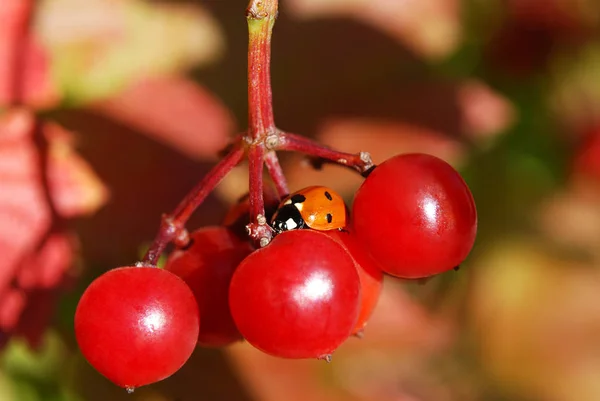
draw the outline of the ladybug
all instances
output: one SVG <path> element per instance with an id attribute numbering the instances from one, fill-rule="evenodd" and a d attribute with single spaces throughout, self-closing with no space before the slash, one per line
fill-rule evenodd
<path id="1" fill-rule="evenodd" d="M 344 228 L 346 223 L 347 209 L 342 197 L 330 188 L 319 186 L 310 186 L 294 193 L 288 196 L 282 200 L 271 221 L 271 225 L 275 232 L 280 233 L 284 231 L 309 228 L 321 231 L 325 231 Z"/>

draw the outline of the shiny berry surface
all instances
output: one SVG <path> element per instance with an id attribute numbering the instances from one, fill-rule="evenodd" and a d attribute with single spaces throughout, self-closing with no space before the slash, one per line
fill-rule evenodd
<path id="1" fill-rule="evenodd" d="M 339 243 L 320 232 L 309 230 L 295 230 L 278 234 L 268 246 L 254 252 L 241 263 L 234 274 L 230 288 L 230 304 L 233 317 L 241 333 L 250 344 L 271 355 L 289 358 L 315 358 L 329 356 L 351 333 L 358 317 L 360 298 L 360 283 L 353 260 Z"/>
<path id="2" fill-rule="evenodd" d="M 228 228 L 217 226 L 200 228 L 191 235 L 192 245 L 186 249 L 173 251 L 168 260 L 165 269 L 181 277 L 190 287 L 196 298 L 202 322 L 198 338 L 198 345 L 214 347 L 223 346 L 242 338 L 233 321 L 229 307 L 229 285 L 233 274 L 238 265 L 252 250 L 249 242 L 241 239 Z"/>
<path id="3" fill-rule="evenodd" d="M 106 272 L 95 280 L 85 291 L 78 304 L 75 316 L 75 335 L 81 351 L 90 364 L 103 375 L 119 386 L 131 389 L 161 380 L 175 373 L 188 359 L 195 347 L 199 328 L 199 317 L 197 305 L 191 290 L 180 278 L 170 272 L 152 267 L 123 267 Z"/>
<path id="4" fill-rule="evenodd" d="M 392 275 L 405 278 L 422 278 L 449 270 L 457 266 L 466 258 L 474 243 L 477 227 L 477 213 L 471 192 L 457 171 L 443 160 L 427 154 L 403 154 L 387 160 L 373 170 L 356 193 L 352 209 L 354 228 L 359 239 L 386 272 Z"/>
<path id="5" fill-rule="evenodd" d="M 375 261 L 362 245 L 353 232 L 346 230 L 342 231 L 336 230 L 328 231 L 326 234 L 341 244 L 347 251 L 354 261 L 357 272 L 359 276 L 361 288 L 361 298 L 359 316 L 352 334 L 360 334 L 367 324 L 368 320 L 376 306 L 383 287 L 383 272 Z"/>

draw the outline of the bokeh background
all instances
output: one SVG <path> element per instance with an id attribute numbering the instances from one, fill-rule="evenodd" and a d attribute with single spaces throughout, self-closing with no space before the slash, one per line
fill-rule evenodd
<path id="1" fill-rule="evenodd" d="M 282 0 L 274 34 L 272 73 L 276 122 L 281 129 L 313 137 L 342 151 L 370 151 L 376 163 L 398 153 L 419 151 L 438 155 L 459 169 L 473 191 L 479 214 L 479 232 L 473 253 L 458 272 L 451 271 L 422 284 L 387 277 L 381 299 L 362 339 L 350 338 L 334 355 L 333 362 L 280 360 L 241 343 L 222 350 L 198 349 L 185 367 L 171 378 L 128 395 L 95 372 L 78 353 L 73 334 L 73 313 L 86 284 L 106 270 L 136 261 L 157 231 L 161 213 L 170 211 L 215 161 L 218 151 L 247 124 L 245 0 L 218 0 L 161 2 L 137 0 L 4 0 L 0 1 L 0 375 L 0 401 L 121 401 L 301 401 L 596 401 L 600 399 L 600 2 L 591 0 Z M 362 179 L 334 165 L 315 172 L 298 155 L 284 154 L 281 158 L 292 190 L 313 184 L 331 185 L 350 201 Z M 219 223 L 230 205 L 247 190 L 247 174 L 243 166 L 234 170 L 191 220 L 189 228 Z"/>

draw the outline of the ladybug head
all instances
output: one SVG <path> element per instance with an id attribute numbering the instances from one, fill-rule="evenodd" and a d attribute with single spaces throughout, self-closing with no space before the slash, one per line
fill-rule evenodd
<path id="1" fill-rule="evenodd" d="M 271 225 L 275 232 L 280 233 L 284 231 L 294 230 L 299 229 L 305 228 L 305 224 L 304 220 L 301 215 L 300 212 L 294 204 L 286 204 L 279 208 L 273 217 Z"/>

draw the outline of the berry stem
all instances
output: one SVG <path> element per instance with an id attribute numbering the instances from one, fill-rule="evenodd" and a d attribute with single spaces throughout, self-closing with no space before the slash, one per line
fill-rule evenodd
<path id="1" fill-rule="evenodd" d="M 263 172 L 265 151 L 262 145 L 251 146 L 248 150 L 249 172 L 249 195 L 250 213 L 251 219 L 250 223 L 247 227 L 249 236 L 260 246 L 263 247 L 269 243 L 272 237 L 272 232 L 270 227 L 268 226 L 265 214 L 263 192 Z"/>
<path id="2" fill-rule="evenodd" d="M 264 148 L 260 146 L 254 146 L 248 149 L 249 173 L 249 196 L 250 212 L 251 216 L 264 215 L 264 200 L 262 195 L 263 191 L 263 170 Z"/>
<path id="3" fill-rule="evenodd" d="M 185 246 L 189 241 L 189 237 L 187 231 L 184 226 L 192 214 L 202 203 L 219 182 L 243 159 L 245 152 L 244 148 L 237 142 L 231 151 L 213 167 L 179 204 L 175 210 L 170 214 L 163 215 L 158 233 L 143 259 L 140 265 L 149 266 L 156 266 L 159 258 L 169 242 L 173 241 L 179 246 Z"/>
<path id="4" fill-rule="evenodd" d="M 272 103 L 272 93 L 270 77 L 271 40 L 273 27 L 278 13 L 278 0 L 250 0 L 246 13 L 249 35 L 248 58 L 248 105 L 249 125 L 246 140 L 248 144 L 247 154 L 249 163 L 249 185 L 250 223 L 247 227 L 249 235 L 261 246 L 266 246 L 270 241 L 272 234 L 265 217 L 263 193 L 263 170 L 265 163 L 265 143 L 270 135 L 277 135 L 278 130 L 275 126 Z M 269 155 L 267 163 L 269 170 L 276 178 L 278 191 L 287 187 L 276 156 Z"/>
<path id="5" fill-rule="evenodd" d="M 249 113 L 249 127 L 248 134 L 254 143 L 263 140 L 268 134 L 276 131 L 274 120 L 272 102 L 272 94 L 270 77 L 271 40 L 273 27 L 278 13 L 278 0 L 251 0 L 246 11 L 249 35 L 248 62 L 248 91 Z"/>
<path id="6" fill-rule="evenodd" d="M 374 166 L 369 152 L 360 152 L 356 154 L 347 153 L 334 150 L 310 139 L 302 136 L 290 133 L 280 133 L 278 137 L 279 141 L 275 149 L 281 151 L 293 151 L 303 153 L 317 159 L 315 165 L 320 166 L 323 162 L 328 162 L 345 166 L 353 169 L 357 171 L 362 175 L 368 174 Z"/>
<path id="7" fill-rule="evenodd" d="M 288 195 L 289 191 L 286 178 L 283 172 L 276 153 L 274 151 L 266 152 L 265 159 L 265 163 L 270 176 L 276 188 L 279 197 L 282 198 Z"/>

